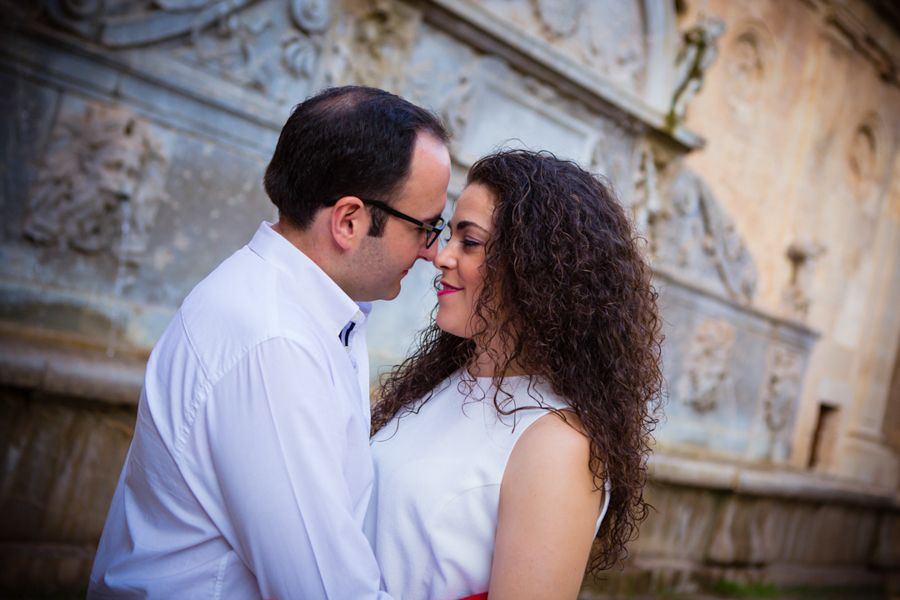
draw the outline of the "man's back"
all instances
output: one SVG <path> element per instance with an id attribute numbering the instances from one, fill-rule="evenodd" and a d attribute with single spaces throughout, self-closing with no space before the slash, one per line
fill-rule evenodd
<path id="1" fill-rule="evenodd" d="M 353 546 L 353 536 L 341 540 L 334 528 L 360 527 L 367 504 L 372 475 L 367 450 L 368 424 L 367 368 L 363 318 L 358 307 L 308 259 L 264 223 L 250 245 L 235 253 L 193 290 L 157 344 L 149 361 L 132 445 L 115 494 L 91 578 L 90 597 L 261 597 L 260 593 L 282 597 L 339 595 L 347 586 L 327 566 L 334 556 L 350 550 L 365 557 L 365 551 L 333 545 Z M 352 318 L 360 322 L 344 347 L 338 333 Z M 377 566 L 364 562 L 361 579 L 378 581 Z M 325 565 L 319 574 L 301 572 L 308 559 Z"/>

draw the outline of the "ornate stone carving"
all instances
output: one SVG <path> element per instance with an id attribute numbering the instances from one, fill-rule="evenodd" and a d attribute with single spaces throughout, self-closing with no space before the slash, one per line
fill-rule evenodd
<path id="1" fill-rule="evenodd" d="M 587 4 L 587 0 L 532 0 L 537 15 L 545 25 L 554 35 L 564 37 L 572 34 L 575 30 Z"/>
<path id="2" fill-rule="evenodd" d="M 802 381 L 803 358 L 799 353 L 784 346 L 773 346 L 769 371 L 765 385 L 765 394 L 763 403 L 766 427 L 772 432 L 777 433 L 782 432 L 791 421 L 799 394 Z"/>
<path id="3" fill-rule="evenodd" d="M 155 0 L 150 7 L 143 2 L 118 2 L 113 8 L 100 0 L 48 0 L 48 13 L 52 21 L 59 25 L 109 47 L 130 47 L 146 45 L 188 33 L 197 32 L 212 24 L 227 17 L 235 11 L 251 3 L 254 0 Z"/>
<path id="4" fill-rule="evenodd" d="M 786 255 L 791 264 L 791 274 L 789 283 L 783 294 L 783 303 L 787 316 L 802 319 L 806 317 L 813 298 L 813 281 L 817 260 L 826 252 L 826 246 L 812 241 L 793 242 L 787 249 Z"/>
<path id="5" fill-rule="evenodd" d="M 82 0 L 48 0 L 48 14 L 54 23 L 110 48 L 143 46 L 182 36 L 186 43 L 177 47 L 163 46 L 163 54 L 185 64 L 259 93 L 277 105 L 306 96 L 308 83 L 314 78 L 321 57 L 324 35 L 331 22 L 331 0 L 271 0 L 285 5 L 298 29 L 287 20 L 273 18 L 271 7 L 252 0 L 125 0 L 117 3 Z"/>
<path id="6" fill-rule="evenodd" d="M 651 227 L 662 213 L 663 206 L 659 191 L 659 172 L 662 165 L 657 165 L 654 149 L 645 143 L 641 149 L 639 166 L 636 172 L 632 202 L 635 226 L 640 234 L 648 238 L 652 236 Z"/>
<path id="7" fill-rule="evenodd" d="M 702 87 L 703 77 L 716 60 L 719 51 L 717 44 L 718 38 L 725 32 L 725 23 L 720 17 L 710 16 L 701 20 L 682 34 L 681 46 L 677 60 L 675 85 L 670 114 L 673 119 L 683 119 L 689 102 Z"/>
<path id="8" fill-rule="evenodd" d="M 357 84 L 379 87 L 399 92 L 402 86 L 403 75 L 408 64 L 421 16 L 419 12 L 408 5 L 394 0 L 364 0 L 351 6 L 338 25 L 335 37 L 331 46 L 331 54 L 325 83 L 332 85 Z"/>
<path id="9" fill-rule="evenodd" d="M 734 393 L 734 386 L 730 374 L 730 363 L 735 343 L 736 333 L 734 326 L 727 321 L 707 318 L 702 321 L 695 330 L 688 347 L 683 364 L 683 373 L 679 379 L 676 387 L 680 401 L 699 412 L 708 412 L 714 410 L 726 399 L 730 401 Z"/>
<path id="10" fill-rule="evenodd" d="M 868 113 L 857 126 L 851 139 L 848 150 L 847 159 L 849 186 L 859 202 L 865 203 L 872 197 L 877 188 L 883 172 L 885 139 L 883 123 L 876 113 Z"/>
<path id="11" fill-rule="evenodd" d="M 748 303 L 752 300 L 757 280 L 756 268 L 747 248 L 735 225 L 722 210 L 709 187 L 700 176 L 689 169 L 683 167 L 674 177 L 666 193 L 662 211 L 649 224 L 653 249 L 659 264 L 672 268 L 676 271 L 699 276 L 703 279 L 713 272 L 724 286 L 726 293 L 735 300 Z"/>
<path id="12" fill-rule="evenodd" d="M 555 50 L 570 57 L 623 87 L 639 93 L 643 90 L 647 68 L 646 27 L 641 2 L 624 2 L 617 0 L 481 0 L 480 4 L 499 19 L 548 43 Z"/>
<path id="13" fill-rule="evenodd" d="M 604 119 L 600 124 L 598 141 L 593 151 L 592 164 L 592 170 L 608 178 L 619 189 L 620 199 L 627 202 L 631 200 L 629 192 L 628 180 L 633 170 L 632 164 L 635 152 L 635 134 L 612 119 Z"/>
<path id="14" fill-rule="evenodd" d="M 725 87 L 728 93 L 728 99 L 733 104 L 752 104 L 758 100 L 764 87 L 764 83 L 768 73 L 773 52 L 771 38 L 764 26 L 760 23 L 753 22 L 743 25 L 729 45 L 724 56 L 724 68 L 726 79 Z"/>
<path id="15" fill-rule="evenodd" d="M 139 265 L 146 248 L 159 202 L 165 198 L 163 187 L 167 163 L 158 140 L 152 135 L 147 124 L 134 114 L 122 108 L 88 106 L 83 113 L 63 115 L 55 127 L 47 155 L 38 168 L 24 229 L 24 236 L 38 244 L 72 249 L 87 254 L 109 253 L 124 264 Z"/>
<path id="16" fill-rule="evenodd" d="M 321 33 L 327 30 L 331 20 L 331 9 L 329 0 L 290 0 L 291 4 L 291 13 L 295 22 L 300 29 L 308 33 Z"/>
<path id="17" fill-rule="evenodd" d="M 223 79 L 255 91 L 278 103 L 282 103 L 296 96 L 290 89 L 292 84 L 298 80 L 308 80 L 314 75 L 321 51 L 321 36 L 308 35 L 290 27 L 285 28 L 265 14 L 245 13 L 233 13 L 217 22 L 216 26 L 194 32 L 191 37 L 192 42 L 172 51 L 173 57 L 182 62 L 211 73 Z"/>

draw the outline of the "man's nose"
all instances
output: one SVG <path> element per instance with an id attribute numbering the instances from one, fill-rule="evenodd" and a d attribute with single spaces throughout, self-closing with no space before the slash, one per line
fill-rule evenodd
<path id="1" fill-rule="evenodd" d="M 423 242 L 419 250 L 418 258 L 431 262 L 434 262 L 438 254 L 438 249 L 439 241 L 435 240 L 430 247 L 426 247 L 426 244 Z"/>

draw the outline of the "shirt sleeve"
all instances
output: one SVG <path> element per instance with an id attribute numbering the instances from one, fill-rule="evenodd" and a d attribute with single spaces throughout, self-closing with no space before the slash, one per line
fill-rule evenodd
<path id="1" fill-rule="evenodd" d="M 391 599 L 380 589 L 380 571 L 358 518 L 360 502 L 366 502 L 371 482 L 348 481 L 348 475 L 371 475 L 366 426 L 335 387 L 321 360 L 295 341 L 275 338 L 258 346 L 217 382 L 207 406 L 207 434 L 210 456 L 224 507 L 221 530 L 245 565 L 256 575 L 264 599 Z"/>

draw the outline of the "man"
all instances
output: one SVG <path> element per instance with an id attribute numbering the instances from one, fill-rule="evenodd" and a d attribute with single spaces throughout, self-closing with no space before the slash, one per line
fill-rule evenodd
<path id="1" fill-rule="evenodd" d="M 396 298 L 402 279 L 417 259 L 433 260 L 451 171 L 445 130 L 436 116 L 380 89 L 351 87 L 330 89 L 300 104 L 286 123 L 265 176 L 265 189 L 280 212 L 277 225 L 262 224 L 248 245 L 229 258 L 191 292 L 149 358 L 133 441 L 106 522 L 91 576 L 88 598 L 388 598 L 379 588 L 380 574 L 362 528 L 373 477 L 369 448 L 368 364 L 364 333 L 369 300 Z"/>

